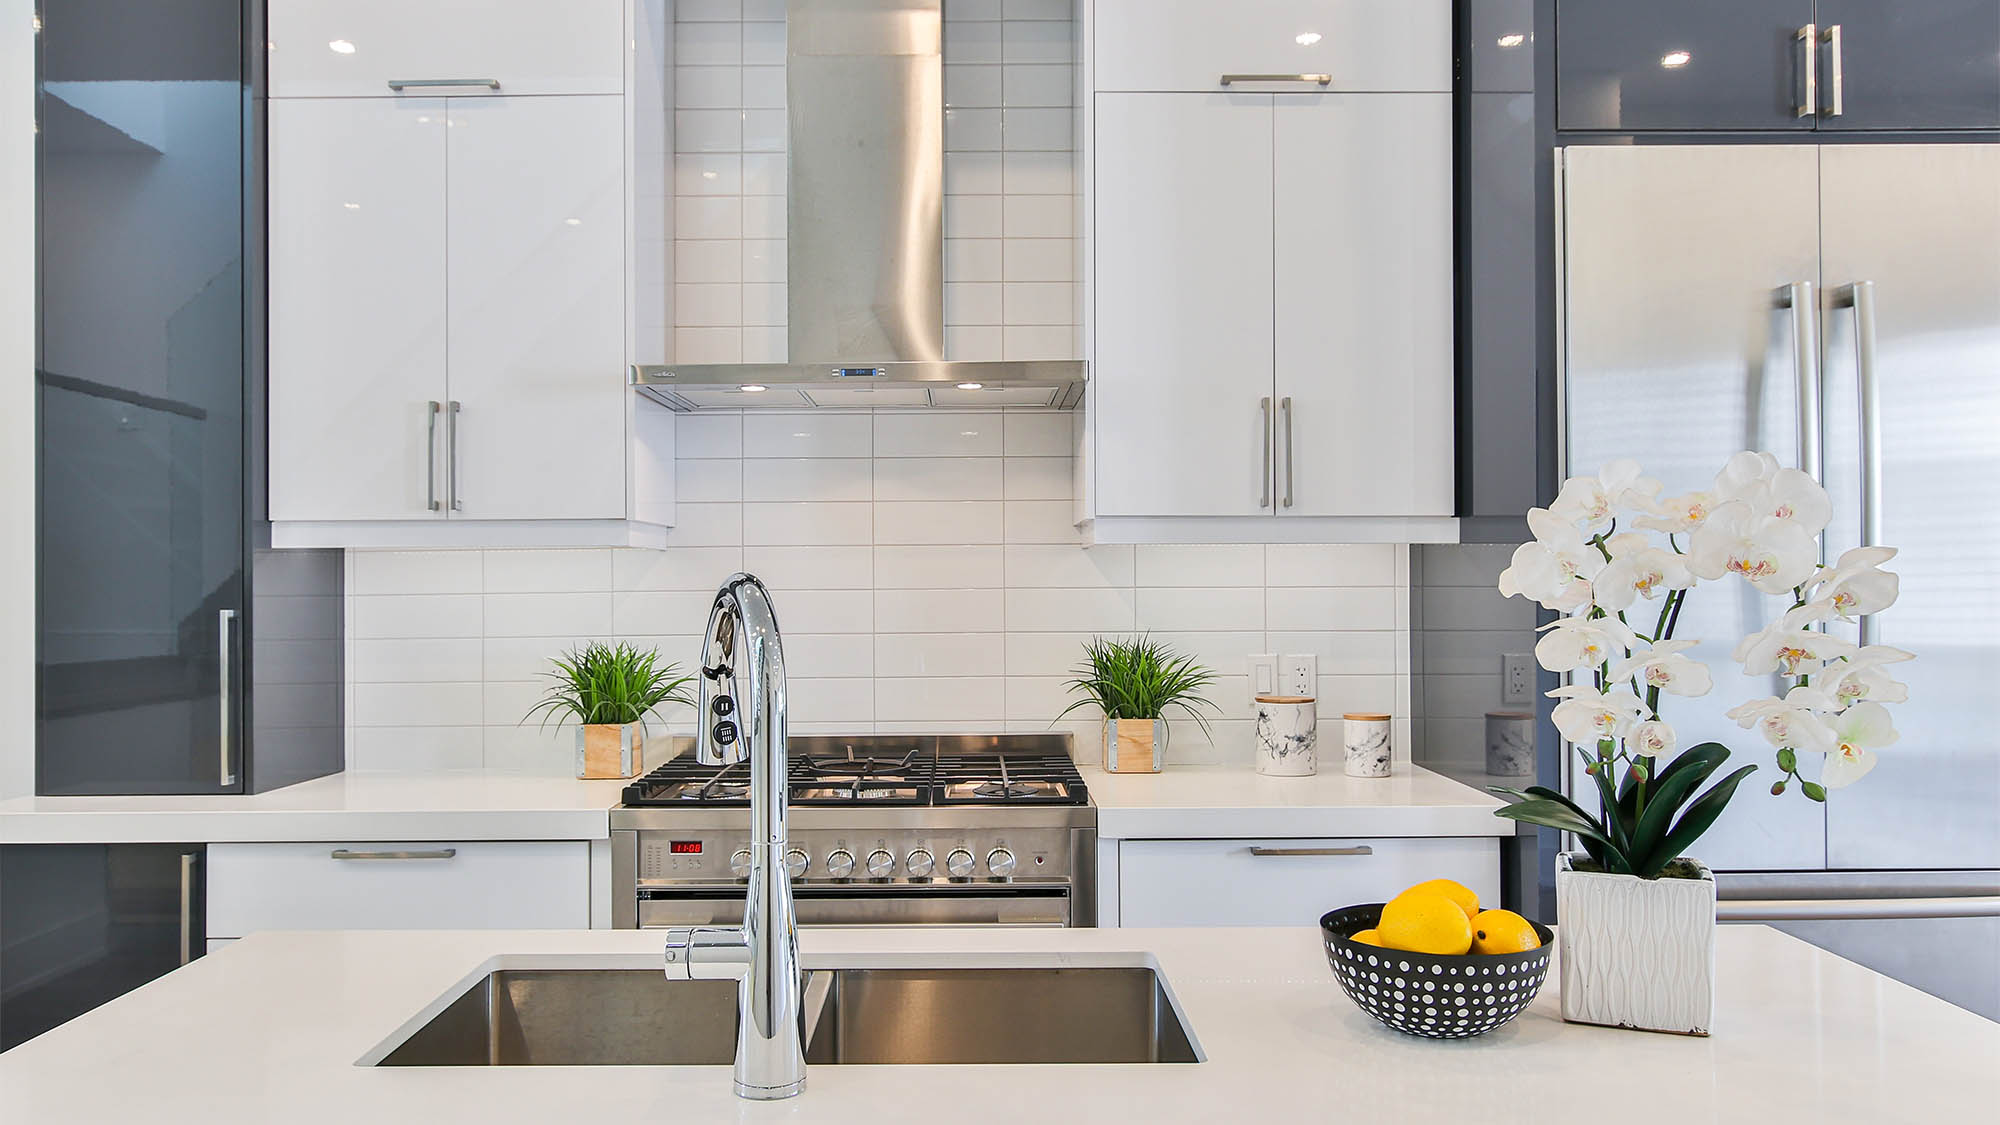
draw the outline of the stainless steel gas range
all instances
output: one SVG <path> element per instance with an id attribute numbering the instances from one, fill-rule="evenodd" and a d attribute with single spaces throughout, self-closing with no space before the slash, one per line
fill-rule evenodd
<path id="1" fill-rule="evenodd" d="M 902 924 L 1085 926 L 1094 924 L 1095 809 L 1070 755 L 1068 734 L 810 736 L 790 738 L 790 848 L 787 859 L 800 924 L 895 925 Z M 629 786 L 611 818 L 614 925 L 625 929 L 739 923 L 743 914 L 750 839 L 747 765 L 713 768 L 684 753 Z"/>

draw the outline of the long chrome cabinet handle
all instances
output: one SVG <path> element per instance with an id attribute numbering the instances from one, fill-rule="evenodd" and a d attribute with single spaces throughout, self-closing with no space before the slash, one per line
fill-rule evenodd
<path id="1" fill-rule="evenodd" d="M 442 403 L 430 400 L 427 404 L 427 472 L 426 477 L 427 509 L 434 512 L 441 510 L 442 505 L 438 498 L 436 487 L 437 431 L 438 418 L 442 410 Z"/>
<path id="2" fill-rule="evenodd" d="M 1830 118 L 1842 116 L 1844 109 L 1844 67 L 1842 43 L 1842 25 L 1836 24 L 1828 26 L 1823 35 L 1828 54 L 1828 75 L 1826 104 L 1823 116 Z"/>
<path id="3" fill-rule="evenodd" d="M 425 850 L 354 851 L 343 847 L 330 850 L 330 858 L 345 861 L 446 860 L 455 859 L 457 848 L 447 848 Z"/>
<path id="4" fill-rule="evenodd" d="M 2000 895 L 1903 899 L 1816 899 L 1726 900 L 1717 903 L 1717 919 L 1728 922 L 1937 918 L 1967 918 L 2000 917 Z"/>
<path id="5" fill-rule="evenodd" d="M 1284 461 L 1285 489 L 1282 506 L 1289 508 L 1293 506 L 1294 500 L 1293 447 L 1294 449 L 1292 397 L 1287 396 L 1281 399 L 1281 411 L 1284 427 Z"/>
<path id="6" fill-rule="evenodd" d="M 237 615 L 236 609 L 223 608 L 218 611 L 218 681 L 219 735 L 218 742 L 219 764 L 219 784 L 223 787 L 235 786 L 237 780 L 232 764 L 232 732 L 234 716 L 232 681 L 232 658 L 234 625 Z"/>
<path id="7" fill-rule="evenodd" d="M 458 421 L 462 405 L 456 400 L 448 402 L 447 425 L 447 491 L 450 510 L 463 511 L 463 503 L 459 493 L 459 460 L 457 451 Z"/>
<path id="8" fill-rule="evenodd" d="M 439 79 L 388 79 L 386 85 L 393 91 L 418 88 L 483 87 L 494 90 L 501 89 L 499 80 L 491 78 L 443 78 Z"/>
<path id="9" fill-rule="evenodd" d="M 1325 73 L 1299 73 L 1295 74 L 1255 73 L 1229 73 L 1220 75 L 1219 84 L 1226 87 L 1236 83 L 1311 83 L 1323 87 L 1331 84 L 1332 75 Z"/>
<path id="10" fill-rule="evenodd" d="M 1801 91 L 1795 107 L 1795 116 L 1802 119 L 1818 113 L 1818 78 L 1817 74 L 1818 36 L 1816 24 L 1809 23 L 1798 29 L 1795 35 L 1795 42 L 1799 47 L 1799 64 L 1801 68 Z"/>
<path id="11" fill-rule="evenodd" d="M 1374 854 L 1370 845 L 1356 845 L 1354 846 L 1277 848 L 1253 846 L 1249 848 L 1250 854 L 1256 857 L 1317 857 L 1366 856 Z"/>
<path id="12" fill-rule="evenodd" d="M 1263 433 L 1262 488 L 1259 504 L 1259 508 L 1272 506 L 1273 466 L 1271 398 L 1267 396 L 1260 399 L 1261 428 Z"/>
<path id="13" fill-rule="evenodd" d="M 179 938 L 179 963 L 185 967 L 194 958 L 194 937 L 195 877 L 198 854 L 190 852 L 180 855 Z"/>
<path id="14" fill-rule="evenodd" d="M 1817 480 L 1822 479 L 1822 437 L 1823 423 L 1816 295 L 1812 282 L 1798 282 L 1788 285 L 1779 298 L 1780 305 L 1791 310 L 1797 386 L 1797 430 L 1800 469 Z"/>
<path id="15" fill-rule="evenodd" d="M 1877 356 L 1877 330 L 1874 281 L 1859 281 L 1848 287 L 1842 295 L 1844 303 L 1853 307 L 1855 320 L 1857 395 L 1861 468 L 1861 543 L 1865 546 L 1879 545 L 1882 541 L 1881 468 L 1881 442 Z M 1876 644 L 1879 627 L 1874 615 L 1863 615 L 1858 621 L 1860 642 L 1864 644 Z"/>

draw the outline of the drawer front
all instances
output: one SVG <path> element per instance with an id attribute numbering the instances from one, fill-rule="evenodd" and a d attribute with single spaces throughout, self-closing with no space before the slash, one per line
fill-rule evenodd
<path id="1" fill-rule="evenodd" d="M 1452 878 L 1472 888 L 1486 904 L 1500 901 L 1498 841 L 1492 838 L 1414 838 L 1406 839 L 1304 839 L 1129 841 L 1120 844 L 1120 925 L 1128 926 L 1315 925 L 1323 913 L 1353 904 L 1384 901 L 1414 883 L 1436 878 Z"/>
<path id="2" fill-rule="evenodd" d="M 209 847 L 207 890 L 208 934 L 213 938 L 233 938 L 268 929 L 432 929 L 587 928 L 589 924 L 589 855 L 586 841 L 510 842 L 461 843 L 403 842 L 215 844 Z"/>
<path id="3" fill-rule="evenodd" d="M 457 0 L 271 0 L 268 8 L 269 88 L 271 97 L 340 96 L 396 97 L 388 82 L 488 79 L 500 83 L 498 90 L 480 86 L 416 88 L 412 94 L 619 94 L 623 88 L 623 5 L 617 0 L 510 0 L 473 5 Z"/>
<path id="4" fill-rule="evenodd" d="M 1094 24 L 1095 91 L 1210 91 L 1218 89 L 1223 75 L 1326 74 L 1329 84 L 1252 82 L 1240 88 L 1250 91 L 1450 91 L 1452 83 L 1451 5 L 1448 0 L 1240 0 L 1228 4 L 1206 0 L 1096 0 Z"/>

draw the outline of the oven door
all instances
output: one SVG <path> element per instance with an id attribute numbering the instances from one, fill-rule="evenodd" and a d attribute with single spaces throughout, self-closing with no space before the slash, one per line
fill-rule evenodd
<path id="1" fill-rule="evenodd" d="M 796 917 L 799 925 L 993 925 L 1059 927 L 1072 924 L 1070 887 L 1063 885 L 999 884 L 936 884 L 879 886 L 794 886 Z M 638 888 L 638 921 L 641 928 L 740 924 L 746 900 L 740 886 L 726 889 L 711 885 L 678 887 L 653 885 Z"/>

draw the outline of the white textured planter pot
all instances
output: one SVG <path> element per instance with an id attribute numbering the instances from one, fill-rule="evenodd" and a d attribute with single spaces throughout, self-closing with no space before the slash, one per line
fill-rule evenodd
<path id="1" fill-rule="evenodd" d="M 1572 854 L 1559 855 L 1556 879 L 1562 1015 L 1571 1022 L 1704 1036 L 1709 1034 L 1714 1006 L 1716 885 L 1706 866 L 1701 867 L 1702 878 L 1645 880 L 1633 876 L 1572 870 Z"/>

